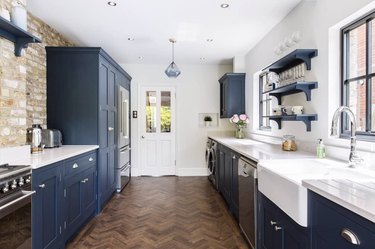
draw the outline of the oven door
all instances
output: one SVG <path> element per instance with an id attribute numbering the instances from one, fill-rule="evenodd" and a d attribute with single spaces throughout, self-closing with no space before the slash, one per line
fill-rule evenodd
<path id="1" fill-rule="evenodd" d="M 30 191 L 22 190 L 11 194 L 5 197 L 0 200 L 0 248 L 14 248 L 18 249 L 31 248 L 31 197 L 36 191 Z"/>
<path id="2" fill-rule="evenodd" d="M 121 192 L 122 189 L 129 183 L 131 176 L 131 166 L 128 162 L 127 164 L 122 167 L 122 168 L 118 170 L 118 175 L 117 188 L 117 192 Z"/>

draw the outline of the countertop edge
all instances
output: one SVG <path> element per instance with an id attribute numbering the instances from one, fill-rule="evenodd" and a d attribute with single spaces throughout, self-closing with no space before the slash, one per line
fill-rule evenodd
<path id="1" fill-rule="evenodd" d="M 314 192 L 331 201 L 342 207 L 347 209 L 352 212 L 370 221 L 375 223 L 375 215 L 370 213 L 364 209 L 345 200 L 345 199 L 341 198 L 329 193 L 330 192 L 323 190 L 321 187 L 317 186 L 323 184 L 316 180 L 303 180 L 302 182 L 302 186 Z"/>
<path id="2" fill-rule="evenodd" d="M 48 149 L 44 152 L 53 153 L 57 150 L 66 148 L 70 149 L 74 149 L 74 147 L 78 147 L 74 151 L 64 154 L 57 155 L 56 157 L 50 158 L 46 160 L 42 160 L 42 162 L 32 162 L 31 164 L 32 170 L 35 170 L 51 164 L 65 160 L 75 156 L 80 155 L 97 149 L 100 147 L 97 145 L 64 145 L 63 147 Z M 33 159 L 37 159 L 45 154 L 34 154 L 36 155 L 32 155 L 31 160 L 33 161 Z"/>

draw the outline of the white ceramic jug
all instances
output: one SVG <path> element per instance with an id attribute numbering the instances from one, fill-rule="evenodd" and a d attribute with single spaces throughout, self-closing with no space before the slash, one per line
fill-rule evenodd
<path id="1" fill-rule="evenodd" d="M 25 8 L 18 2 L 14 4 L 13 8 L 12 6 L 11 17 L 11 21 L 12 23 L 26 31 L 27 31 L 27 12 Z"/>

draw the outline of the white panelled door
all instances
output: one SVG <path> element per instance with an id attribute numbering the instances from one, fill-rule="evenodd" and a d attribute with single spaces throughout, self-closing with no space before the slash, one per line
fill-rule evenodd
<path id="1" fill-rule="evenodd" d="M 175 126 L 176 117 L 175 113 L 175 88 L 171 87 L 140 87 L 140 115 L 139 119 L 140 131 L 140 158 L 142 175 L 158 176 L 165 175 L 176 175 L 175 160 Z"/>

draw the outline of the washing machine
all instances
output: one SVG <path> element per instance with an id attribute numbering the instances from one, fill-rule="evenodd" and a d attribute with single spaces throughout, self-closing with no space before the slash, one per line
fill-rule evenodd
<path id="1" fill-rule="evenodd" d="M 206 157 L 206 163 L 209 173 L 208 178 L 209 180 L 213 185 L 216 190 L 218 190 L 218 181 L 217 162 L 217 145 L 216 141 L 212 140 L 213 139 L 208 138 L 207 142 L 205 155 Z"/>

